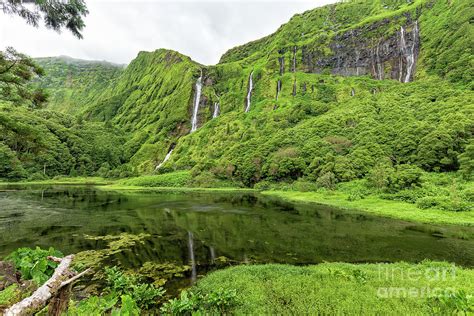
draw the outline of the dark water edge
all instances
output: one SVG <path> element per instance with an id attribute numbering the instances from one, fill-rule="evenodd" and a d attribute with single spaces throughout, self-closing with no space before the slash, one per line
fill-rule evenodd
<path id="1" fill-rule="evenodd" d="M 231 264 L 250 263 L 284 263 L 300 265 L 339 261 L 356 263 L 371 262 L 419 262 L 426 259 L 452 262 L 467 267 L 474 267 L 474 228 L 449 225 L 417 224 L 399 220 L 349 212 L 315 204 L 302 204 L 283 201 L 277 198 L 261 196 L 257 193 L 228 192 L 118 192 L 104 191 L 92 186 L 6 186 L 0 189 L 0 258 L 19 247 L 54 247 L 66 254 L 105 247 L 105 242 L 86 239 L 85 235 L 100 236 L 124 233 L 136 234 L 145 233 L 150 235 L 144 242 L 115 256 L 113 264 L 117 264 L 125 268 L 138 268 L 146 262 L 169 263 L 180 265 L 191 265 L 195 270 L 188 273 L 186 280 L 192 280 L 210 270 Z"/>

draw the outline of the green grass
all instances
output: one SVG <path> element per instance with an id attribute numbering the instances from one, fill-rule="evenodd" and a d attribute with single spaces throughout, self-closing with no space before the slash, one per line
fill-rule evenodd
<path id="1" fill-rule="evenodd" d="M 178 171 L 180 172 L 175 172 L 157 175 L 143 176 L 127 179 L 122 180 L 118 182 L 119 185 L 128 186 L 154 187 L 181 187 L 186 186 L 188 182 L 192 179 L 191 173 L 188 171 Z"/>
<path id="2" fill-rule="evenodd" d="M 289 265 L 256 265 L 240 266 L 214 272 L 208 275 L 198 282 L 194 289 L 209 293 L 213 291 L 236 290 L 237 295 L 236 304 L 229 313 L 254 315 L 269 314 L 290 314 L 303 315 L 307 314 L 348 315 L 427 315 L 436 312 L 443 314 L 453 314 L 452 303 L 459 303 L 460 299 L 446 299 L 444 304 L 437 302 L 428 295 L 418 295 L 422 291 L 433 290 L 438 288 L 442 290 L 452 289 L 462 297 L 474 294 L 474 270 L 458 268 L 447 263 L 435 262 L 426 262 L 415 265 L 406 263 L 386 264 L 367 264 L 325 263 L 313 266 L 298 267 Z M 386 294 L 392 292 L 392 297 L 378 297 Z M 471 313 L 473 307 L 471 297 Z"/>
<path id="3" fill-rule="evenodd" d="M 306 202 L 323 204 L 347 209 L 358 210 L 380 216 L 395 218 L 403 220 L 420 222 L 425 223 L 452 224 L 474 226 L 474 212 L 453 212 L 431 208 L 422 210 L 413 204 L 401 201 L 386 200 L 376 196 L 370 195 L 362 199 L 351 201 L 348 200 L 349 194 L 337 191 L 305 192 L 285 191 L 263 191 L 262 194 L 272 196 L 276 196 L 289 201 L 298 202 Z"/>

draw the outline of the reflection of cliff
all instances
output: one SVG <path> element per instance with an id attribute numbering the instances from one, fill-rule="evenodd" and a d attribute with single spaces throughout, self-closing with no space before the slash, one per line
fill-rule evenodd
<path id="1" fill-rule="evenodd" d="M 194 233 L 194 237 L 206 245 L 214 248 L 217 256 L 223 255 L 233 259 L 242 260 L 246 257 L 257 262 L 276 262 L 309 263 L 325 261 L 346 261 L 350 262 L 377 261 L 420 261 L 426 258 L 444 260 L 460 260 L 461 264 L 474 265 L 474 254 L 467 253 L 466 249 L 473 249 L 474 241 L 469 241 L 454 239 L 435 239 L 430 233 L 413 231 L 407 223 L 358 215 L 351 215 L 332 210 L 313 210 L 302 206 L 296 208 L 296 213 L 290 214 L 268 210 L 263 213 L 257 212 L 243 215 L 227 214 L 188 213 L 176 212 L 172 213 L 177 225 Z"/>
<path id="2" fill-rule="evenodd" d="M 318 206 L 296 205 L 268 198 L 245 194 L 182 194 L 176 193 L 146 194 L 142 193 L 124 194 L 68 188 L 67 192 L 45 193 L 41 202 L 41 191 L 32 195 L 0 193 L 2 212 L 0 219 L 0 255 L 6 254 L 18 247 L 39 245 L 43 247 L 53 246 L 67 253 L 104 247 L 103 241 L 85 240 L 83 234 L 96 236 L 115 235 L 125 232 L 133 234 L 146 233 L 151 235 L 145 242 L 115 256 L 116 261 L 134 268 L 148 261 L 189 264 L 191 260 L 189 249 L 189 231 L 193 237 L 193 255 L 197 266 L 211 262 L 213 258 L 224 256 L 237 261 L 312 263 L 324 261 L 393 261 L 397 260 L 418 261 L 426 258 L 449 260 L 462 264 L 474 265 L 474 246 L 474 241 L 448 238 L 441 239 L 433 237 L 428 231 L 434 228 L 428 225 L 413 228 L 410 224 L 388 219 L 383 219 L 348 213 Z M 463 228 L 466 236 L 474 236 L 473 229 Z M 462 228 L 446 227 L 442 231 L 455 232 Z"/>

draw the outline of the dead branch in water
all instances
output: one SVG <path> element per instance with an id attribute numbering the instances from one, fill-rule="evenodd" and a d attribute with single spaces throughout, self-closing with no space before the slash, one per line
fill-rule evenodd
<path id="1" fill-rule="evenodd" d="M 40 310 L 47 304 L 49 300 L 65 286 L 70 285 L 84 275 L 90 271 L 90 268 L 78 274 L 70 270 L 70 266 L 75 255 L 69 255 L 63 258 L 48 257 L 49 260 L 59 263 L 52 276 L 47 282 L 40 287 L 29 297 L 13 305 L 5 311 L 5 316 L 31 315 Z"/>

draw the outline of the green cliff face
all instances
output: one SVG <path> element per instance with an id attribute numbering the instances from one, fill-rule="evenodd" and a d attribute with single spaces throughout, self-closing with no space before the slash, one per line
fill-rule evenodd
<path id="1" fill-rule="evenodd" d="M 86 106 L 92 103 L 113 80 L 121 73 L 123 66 L 112 64 L 107 62 L 87 61 L 75 59 L 69 57 L 61 56 L 62 57 L 39 58 L 35 61 L 46 71 L 47 76 L 43 77 L 36 83 L 41 87 L 47 90 L 50 96 L 48 105 L 49 109 L 70 114 L 77 114 Z"/>
<path id="2" fill-rule="evenodd" d="M 195 173 L 239 181 L 250 186 L 262 180 L 294 180 L 302 177 L 315 181 L 327 180 L 344 181 L 365 177 L 373 167 L 411 164 L 429 171 L 455 171 L 462 167 L 459 157 L 472 140 L 473 125 L 472 56 L 472 25 L 473 9 L 469 1 L 389 0 L 370 1 L 354 0 L 318 8 L 295 16 L 275 33 L 259 40 L 228 50 L 217 65 L 203 66 L 176 52 L 165 50 L 142 52 L 124 69 L 110 65 L 96 65 L 86 71 L 72 71 L 73 66 L 59 63 L 40 61 L 48 73 L 40 82 L 52 95 L 51 108 L 78 115 L 86 121 L 106 122 L 126 135 L 123 151 L 123 160 L 128 168 L 143 173 L 190 169 Z M 201 75 L 202 92 L 196 103 L 197 81 Z M 190 133 L 194 112 L 197 131 Z"/>

